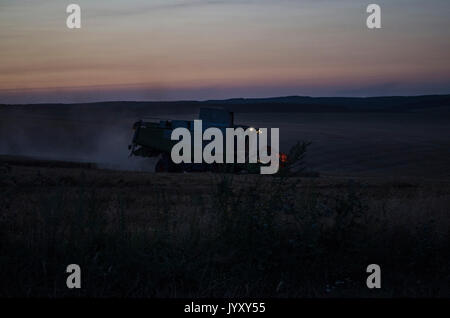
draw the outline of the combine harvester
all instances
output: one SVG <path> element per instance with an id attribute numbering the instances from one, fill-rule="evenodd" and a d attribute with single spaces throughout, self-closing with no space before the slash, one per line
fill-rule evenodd
<path id="1" fill-rule="evenodd" d="M 262 163 L 248 163 L 248 138 L 245 138 L 246 147 L 246 159 L 245 163 L 231 163 L 223 164 L 215 163 L 211 164 L 203 163 L 184 163 L 177 164 L 172 161 L 171 155 L 172 147 L 179 141 L 175 140 L 171 140 L 171 134 L 174 129 L 182 127 L 188 129 L 193 137 L 194 127 L 194 121 L 180 120 L 162 120 L 151 122 L 141 120 L 133 124 L 134 133 L 131 145 L 129 144 L 130 156 L 153 157 L 160 157 L 155 166 L 155 172 L 192 172 L 196 171 L 201 172 L 207 171 L 220 172 L 245 173 L 259 173 Z M 242 125 L 234 125 L 234 113 L 223 109 L 207 108 L 201 108 L 199 118 L 202 122 L 202 134 L 207 128 L 214 127 L 220 129 L 225 137 L 226 128 L 242 128 L 243 130 L 254 129 L 259 132 L 258 128 Z M 280 166 L 287 160 L 286 155 L 280 153 Z M 236 142 L 235 144 L 235 155 L 236 157 Z M 270 154 L 270 145 L 268 149 Z M 237 162 L 235 158 L 234 162 Z"/>

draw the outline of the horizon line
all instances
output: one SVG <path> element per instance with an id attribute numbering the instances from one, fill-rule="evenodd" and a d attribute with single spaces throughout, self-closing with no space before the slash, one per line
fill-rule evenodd
<path id="1" fill-rule="evenodd" d="M 385 95 L 363 96 L 321 96 L 299 95 L 285 95 L 266 97 L 234 97 L 222 99 L 197 99 L 199 100 L 191 99 L 169 100 L 108 100 L 84 102 L 50 102 L 28 103 L 0 103 L 1 106 L 10 106 L 33 105 L 66 105 L 89 104 L 119 103 L 175 103 L 188 102 L 192 103 L 219 102 L 223 102 L 237 100 L 266 100 L 277 99 L 300 98 L 323 99 L 365 99 L 388 98 L 410 98 L 425 97 L 450 96 L 450 92 L 443 94 L 430 94 L 408 95 Z"/>

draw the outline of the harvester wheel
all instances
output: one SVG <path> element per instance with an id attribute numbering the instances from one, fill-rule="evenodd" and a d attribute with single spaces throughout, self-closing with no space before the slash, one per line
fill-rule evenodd
<path id="1" fill-rule="evenodd" d="M 161 155 L 161 157 L 157 162 L 155 166 L 155 172 L 159 173 L 160 172 L 179 172 L 180 168 L 172 161 L 170 155 L 165 153 Z"/>
<path id="2" fill-rule="evenodd" d="M 157 173 L 164 172 L 168 172 L 168 168 L 165 164 L 163 159 L 161 157 L 157 162 L 155 166 L 155 172 Z"/>

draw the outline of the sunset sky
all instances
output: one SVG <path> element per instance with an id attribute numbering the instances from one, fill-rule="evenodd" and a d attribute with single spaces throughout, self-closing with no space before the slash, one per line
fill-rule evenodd
<path id="1" fill-rule="evenodd" d="M 450 93 L 450 0 L 393 0 L 373 1 L 351 0 L 81 0 L 0 0 L 0 103 L 79 102 L 106 100 L 147 100 L 212 99 L 293 95 L 326 96 L 362 96 L 437 94 Z M 370 30 L 365 26 L 367 5 L 374 2 L 382 7 L 382 30 Z M 82 29 L 72 31 L 66 27 L 66 5 L 76 3 L 82 7 Z"/>

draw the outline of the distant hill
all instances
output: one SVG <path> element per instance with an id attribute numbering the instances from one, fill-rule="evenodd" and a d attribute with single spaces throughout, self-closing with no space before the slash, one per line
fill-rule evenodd
<path id="1" fill-rule="evenodd" d="M 233 99 L 217 101 L 211 100 L 206 103 L 213 103 L 222 104 L 240 111 L 250 111 L 270 109 L 275 109 L 281 112 L 324 112 L 335 111 L 340 112 L 344 111 L 355 112 L 369 112 L 385 111 L 394 112 L 415 111 L 419 110 L 446 107 L 450 108 L 450 95 L 428 95 L 426 96 L 406 96 L 357 98 L 343 97 L 317 97 L 319 98 L 296 96 L 281 97 L 258 99 Z"/>
<path id="2" fill-rule="evenodd" d="M 191 101 L 157 102 L 142 102 L 122 101 L 75 104 L 41 104 L 19 105 L 0 105 L 0 109 L 7 110 L 25 110 L 31 112 L 50 111 L 55 114 L 64 114 L 69 111 L 96 113 L 114 112 L 136 115 L 146 113 L 164 114 L 177 113 L 196 113 L 200 107 L 223 107 L 233 111 L 242 113 L 263 112 L 357 112 L 425 112 L 436 111 L 450 113 L 450 95 L 428 95 L 424 96 L 407 96 L 358 98 L 342 97 L 318 97 L 294 96 L 267 98 L 238 98 L 223 100 Z"/>

